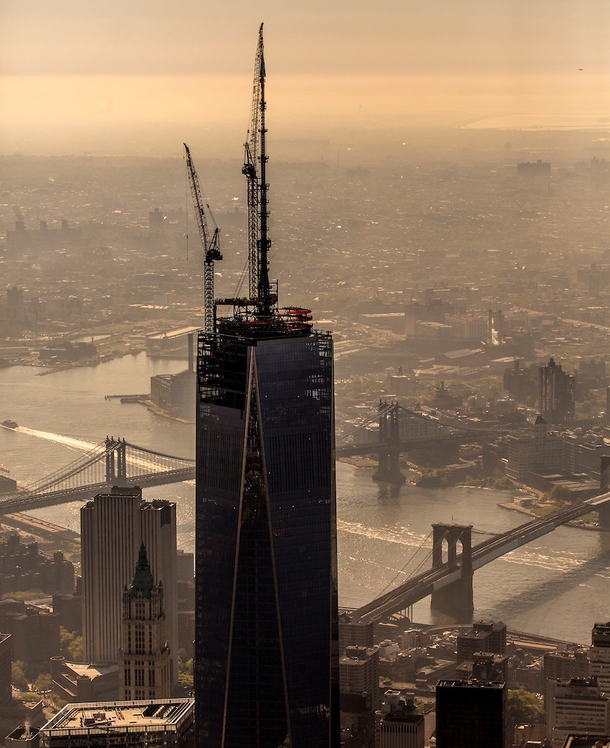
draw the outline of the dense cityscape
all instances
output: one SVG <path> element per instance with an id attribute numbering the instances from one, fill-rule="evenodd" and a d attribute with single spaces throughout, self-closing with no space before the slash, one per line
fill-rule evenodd
<path id="1" fill-rule="evenodd" d="M 608 374 L 610 267 L 610 165 L 607 130 L 428 129 L 329 131 L 328 138 L 277 141 L 267 131 L 262 25 L 256 50 L 252 116 L 243 158 L 215 159 L 185 147 L 185 158 L 0 155 L 0 392 L 0 732 L 6 746 L 101 746 L 438 748 L 581 748 L 610 745 L 610 622 L 608 575 L 610 516 L 610 382 Z"/>

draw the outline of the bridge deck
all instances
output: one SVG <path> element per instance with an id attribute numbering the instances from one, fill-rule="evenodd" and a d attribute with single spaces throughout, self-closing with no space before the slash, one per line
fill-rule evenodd
<path id="1" fill-rule="evenodd" d="M 526 523 L 476 545 L 472 549 L 472 563 L 473 571 L 503 555 L 527 543 L 552 531 L 559 526 L 593 511 L 610 500 L 609 492 L 552 513 L 545 517 Z M 421 573 L 394 589 L 356 610 L 354 616 L 368 622 L 378 622 L 397 612 L 404 610 L 433 592 L 450 584 L 460 578 L 462 572 L 460 555 L 455 566 L 444 565 Z"/>

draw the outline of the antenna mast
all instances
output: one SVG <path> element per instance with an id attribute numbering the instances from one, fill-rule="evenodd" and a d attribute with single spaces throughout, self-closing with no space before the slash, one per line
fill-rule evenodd
<path id="1" fill-rule="evenodd" d="M 268 255 L 271 243 L 268 234 L 268 185 L 266 175 L 266 167 L 268 160 L 266 152 L 266 120 L 265 81 L 266 75 L 264 59 L 263 24 L 260 24 L 259 35 L 255 61 L 251 120 L 245 145 L 244 164 L 242 171 L 247 180 L 248 225 L 249 293 L 251 301 L 255 304 L 257 316 L 268 317 L 272 314 L 274 301 L 272 297 L 269 278 Z"/>

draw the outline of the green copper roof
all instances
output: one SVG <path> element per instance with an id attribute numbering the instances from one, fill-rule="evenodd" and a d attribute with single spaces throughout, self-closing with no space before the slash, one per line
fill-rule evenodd
<path id="1" fill-rule="evenodd" d="M 130 593 L 132 597 L 139 597 L 150 598 L 152 590 L 154 586 L 154 580 L 151 571 L 144 543 L 142 543 L 140 550 L 135 572 L 130 589 Z"/>

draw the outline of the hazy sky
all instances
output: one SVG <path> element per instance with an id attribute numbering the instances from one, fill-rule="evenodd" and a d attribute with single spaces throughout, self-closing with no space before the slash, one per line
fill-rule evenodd
<path id="1" fill-rule="evenodd" d="M 5 138 L 13 139 L 17 128 L 117 126 L 131 121 L 209 123 L 247 120 L 249 90 L 258 24 L 264 20 L 268 74 L 278 121 L 295 125 L 353 122 L 388 124 L 463 124 L 472 121 L 524 116 L 534 124 L 563 118 L 589 124 L 603 122 L 610 114 L 610 2 L 604 0 L 380 0 L 375 3 L 358 0 L 279 0 L 210 2 L 191 0 L 0 0 L 0 90 Z"/>

